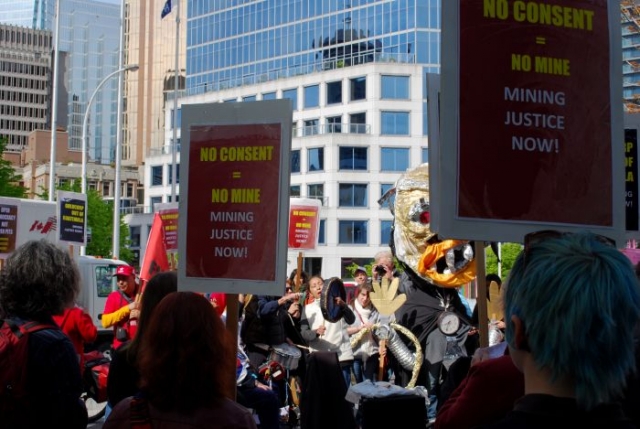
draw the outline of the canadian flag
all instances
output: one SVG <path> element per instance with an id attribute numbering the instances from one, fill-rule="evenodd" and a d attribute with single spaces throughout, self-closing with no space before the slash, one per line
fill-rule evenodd
<path id="1" fill-rule="evenodd" d="M 144 283 L 148 282 L 154 275 L 160 272 L 166 271 L 170 268 L 164 243 L 162 220 L 159 213 L 155 213 L 143 260 L 141 267 L 140 278 Z"/>

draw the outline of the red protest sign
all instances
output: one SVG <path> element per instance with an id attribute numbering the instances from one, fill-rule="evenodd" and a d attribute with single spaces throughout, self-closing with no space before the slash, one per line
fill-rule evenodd
<path id="1" fill-rule="evenodd" d="M 258 280 L 276 280 L 276 253 L 273 245 L 277 240 L 279 204 L 280 156 L 281 128 L 279 123 L 274 124 L 195 125 L 190 128 L 188 182 L 188 200 L 186 240 L 186 255 L 181 255 L 180 266 L 184 264 L 187 277 Z"/>
<path id="2" fill-rule="evenodd" d="M 459 159 L 457 216 L 464 218 L 606 226 L 613 225 L 611 92 L 609 16 L 606 1 L 561 0 L 542 2 L 522 2 L 461 0 L 459 10 Z"/>
<path id="3" fill-rule="evenodd" d="M 313 249 L 317 246 L 320 204 L 319 200 L 291 198 L 290 203 L 289 228 L 288 239 L 288 247 L 295 249 Z"/>

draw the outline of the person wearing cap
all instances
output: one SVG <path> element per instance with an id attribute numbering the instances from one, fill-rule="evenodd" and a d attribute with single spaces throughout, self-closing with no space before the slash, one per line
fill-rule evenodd
<path id="1" fill-rule="evenodd" d="M 104 328 L 113 328 L 114 335 L 112 347 L 115 351 L 121 344 L 133 338 L 137 326 L 135 322 L 139 313 L 137 296 L 139 292 L 139 287 L 136 281 L 136 276 L 135 269 L 128 265 L 119 265 L 114 275 L 117 279 L 118 290 L 111 292 L 107 299 L 101 321 Z"/>
<path id="2" fill-rule="evenodd" d="M 368 281 L 368 276 L 366 268 L 362 266 L 357 266 L 357 267 L 354 273 L 354 279 L 358 287 L 367 283 Z"/>

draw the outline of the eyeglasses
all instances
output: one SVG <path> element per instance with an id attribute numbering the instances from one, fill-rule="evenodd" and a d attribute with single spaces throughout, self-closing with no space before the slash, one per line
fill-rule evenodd
<path id="1" fill-rule="evenodd" d="M 528 261 L 528 256 L 531 248 L 537 244 L 545 240 L 559 238 L 573 234 L 569 232 L 563 232 L 555 230 L 542 230 L 526 234 L 524 238 L 523 261 L 523 269 L 526 269 Z M 611 238 L 601 235 L 593 234 L 594 238 L 604 244 L 616 248 L 616 242 Z"/>

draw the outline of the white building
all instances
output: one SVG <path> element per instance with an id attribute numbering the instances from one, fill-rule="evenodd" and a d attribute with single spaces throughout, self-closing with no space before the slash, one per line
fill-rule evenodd
<path id="1" fill-rule="evenodd" d="M 290 195 L 322 200 L 319 242 L 316 249 L 303 252 L 305 271 L 328 278 L 335 276 L 350 277 L 345 267 L 355 263 L 362 265 L 371 262 L 376 252 L 388 248 L 392 216 L 388 207 L 381 208 L 377 201 L 407 169 L 428 161 L 426 110 L 426 69 L 421 65 L 385 61 L 335 68 L 320 72 L 189 96 L 181 99 L 179 104 L 193 104 L 223 102 L 243 102 L 275 98 L 291 98 L 294 104 Z M 169 149 L 163 154 L 148 154 L 144 168 L 145 206 L 169 201 L 172 156 Z M 288 253 L 287 273 L 297 266 L 298 249 Z M 169 127 L 166 131 L 166 147 L 170 149 L 173 132 Z"/>

